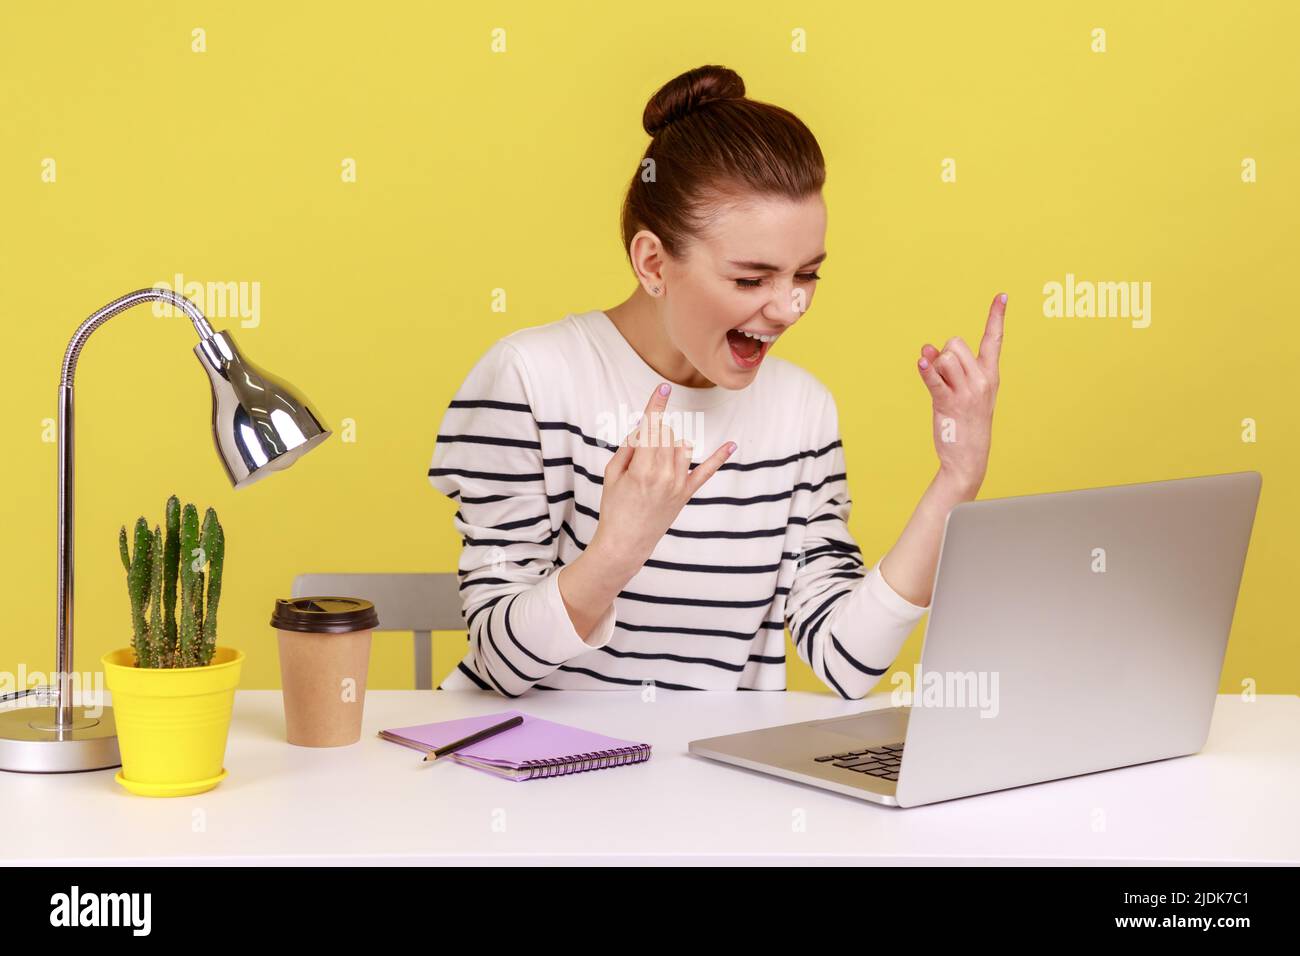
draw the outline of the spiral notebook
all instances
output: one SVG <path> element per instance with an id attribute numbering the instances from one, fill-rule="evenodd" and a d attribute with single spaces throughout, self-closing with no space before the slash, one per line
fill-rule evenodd
<path id="1" fill-rule="evenodd" d="M 616 738 L 513 711 L 378 731 L 381 738 L 424 752 L 458 740 L 517 715 L 525 718 L 522 724 L 466 747 L 448 756 L 452 761 L 516 781 L 602 769 L 649 760 L 651 745 Z"/>

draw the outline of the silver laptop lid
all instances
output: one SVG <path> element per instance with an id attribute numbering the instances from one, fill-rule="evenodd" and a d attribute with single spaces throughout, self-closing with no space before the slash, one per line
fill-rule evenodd
<path id="1" fill-rule="evenodd" d="M 1246 472 L 962 503 L 949 512 L 920 665 L 894 691 L 912 691 L 906 746 L 897 792 L 898 803 L 908 806 L 1197 752 L 1206 741 L 1262 480 L 1259 472 Z"/>

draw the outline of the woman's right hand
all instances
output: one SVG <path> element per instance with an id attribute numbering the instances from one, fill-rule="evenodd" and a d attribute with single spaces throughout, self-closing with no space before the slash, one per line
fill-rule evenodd
<path id="1" fill-rule="evenodd" d="M 686 503 L 735 451 L 735 442 L 726 442 L 705 461 L 691 470 L 691 445 L 678 438 L 663 418 L 671 386 L 665 382 L 654 391 L 637 426 L 606 465 L 598 526 L 589 546 L 631 575 L 645 563 Z"/>
<path id="2" fill-rule="evenodd" d="M 690 470 L 691 448 L 673 434 L 662 419 L 671 386 L 664 382 L 651 397 L 636 429 L 626 437 L 605 468 L 598 526 L 584 552 L 558 572 L 558 590 L 577 634 L 585 642 L 625 585 L 640 570 L 683 507 L 735 450 L 735 442 L 726 442 L 708 460 Z"/>

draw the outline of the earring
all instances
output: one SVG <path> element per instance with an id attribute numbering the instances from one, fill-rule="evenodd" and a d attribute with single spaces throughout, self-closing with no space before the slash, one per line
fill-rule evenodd
<path id="1" fill-rule="evenodd" d="M 657 295 L 658 294 L 660 290 L 658 286 L 654 287 L 653 286 L 652 292 Z"/>

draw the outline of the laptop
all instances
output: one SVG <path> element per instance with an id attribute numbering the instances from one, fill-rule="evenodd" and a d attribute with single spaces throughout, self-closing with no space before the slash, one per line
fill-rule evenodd
<path id="1" fill-rule="evenodd" d="M 689 753 L 889 806 L 911 807 L 1197 753 L 1208 735 L 1262 480 L 1259 471 L 1233 473 L 959 503 L 946 519 L 919 668 L 880 678 L 891 707 L 692 741 Z"/>

